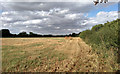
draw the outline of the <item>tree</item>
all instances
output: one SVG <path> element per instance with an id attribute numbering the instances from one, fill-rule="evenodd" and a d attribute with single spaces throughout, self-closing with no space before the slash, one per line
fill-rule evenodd
<path id="1" fill-rule="evenodd" d="M 73 34 L 70 36 L 75 37 L 77 36 L 76 33 L 71 33 Z"/>
<path id="2" fill-rule="evenodd" d="M 29 35 L 25 32 L 22 32 L 18 34 L 18 36 L 23 37 L 27 37 Z"/>
<path id="3" fill-rule="evenodd" d="M 32 32 L 29 32 L 29 36 L 32 37 L 37 37 L 39 35 Z"/>
<path id="4" fill-rule="evenodd" d="M 99 2 L 99 0 L 95 0 L 93 1 L 96 6 Z M 100 0 L 100 3 L 104 3 L 102 2 L 104 1 L 105 4 L 106 2 L 107 4 L 108 0 L 104 0 Z"/>
<path id="5" fill-rule="evenodd" d="M 96 25 L 92 27 L 92 31 L 97 31 L 104 26 L 101 24 L 98 25 Z"/>
<path id="6" fill-rule="evenodd" d="M 11 37 L 12 35 L 8 29 L 3 29 L 0 31 L 0 35 L 2 35 L 2 37 Z"/>

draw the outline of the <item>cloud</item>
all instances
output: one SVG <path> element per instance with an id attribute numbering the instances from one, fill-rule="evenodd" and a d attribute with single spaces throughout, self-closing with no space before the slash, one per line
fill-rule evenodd
<path id="1" fill-rule="evenodd" d="M 108 20 L 110 22 L 114 20 L 118 19 L 118 12 L 116 11 L 104 12 L 106 11 L 101 11 L 100 13 L 99 11 L 95 17 L 91 17 L 87 20 L 83 20 L 85 21 L 81 24 L 84 25 L 88 25 L 87 28 L 87 29 L 91 29 L 92 27 L 93 26 L 99 24 L 103 24 L 107 22 Z"/>
<path id="2" fill-rule="evenodd" d="M 102 11 L 98 13 L 97 13 L 96 17 L 90 18 L 93 20 L 97 22 L 97 24 L 101 23 L 105 23 L 107 21 L 112 21 L 117 19 L 118 17 L 118 12 L 116 11 L 104 12 L 106 11 Z"/>
<path id="3" fill-rule="evenodd" d="M 92 2 L 94 0 L 0 0 L 0 2 Z M 118 2 L 120 0 L 109 0 L 109 2 Z"/>
<path id="4" fill-rule="evenodd" d="M 11 2 L 13 3 L 4 3 L 0 5 L 2 5 L 4 9 L 1 15 L 0 21 L 2 21 L 2 28 L 8 28 L 13 33 L 18 33 L 22 31 L 30 32 L 30 31 L 41 34 L 65 34 L 74 33 L 72 32 L 78 33 L 84 30 L 89 29 L 94 25 L 106 22 L 107 21 L 111 21 L 116 19 L 117 17 L 117 13 L 116 11 L 106 12 L 103 11 L 98 13 L 95 17 L 87 17 L 86 14 L 87 13 L 93 10 L 102 6 L 102 4 L 95 7 L 94 5 L 90 3 L 86 4 L 85 3 L 67 2 L 62 2 L 64 3 L 58 2 L 49 2 L 51 3 L 46 2 L 42 3 L 43 2 L 35 2 L 19 3 L 15 3 Z M 106 4 L 108 5 L 112 4 L 111 2 L 110 4 Z"/>

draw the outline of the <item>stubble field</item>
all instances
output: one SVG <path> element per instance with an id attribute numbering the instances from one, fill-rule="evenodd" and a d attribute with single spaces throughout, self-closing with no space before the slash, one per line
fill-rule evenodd
<path id="1" fill-rule="evenodd" d="M 2 71 L 5 72 L 89 72 L 87 71 L 94 72 L 102 71 L 102 73 L 105 69 L 107 71 L 111 71 L 111 69 L 103 66 L 103 68 L 99 67 L 100 64 L 99 63 L 98 59 L 99 59 L 97 55 L 96 54 L 92 52 L 91 47 L 86 44 L 82 39 L 78 37 L 71 38 L 57 37 L 59 38 L 2 38 Z"/>

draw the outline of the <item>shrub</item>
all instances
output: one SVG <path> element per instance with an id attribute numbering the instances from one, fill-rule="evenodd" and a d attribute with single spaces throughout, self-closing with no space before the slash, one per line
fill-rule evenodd
<path id="1" fill-rule="evenodd" d="M 120 20 L 117 19 L 117 20 L 110 22 L 108 22 L 102 25 L 102 24 L 97 25 L 93 26 L 91 30 L 88 30 L 81 32 L 80 36 L 86 43 L 91 44 L 92 44 L 93 47 L 95 45 L 96 47 L 96 45 L 101 47 L 101 46 L 107 49 L 110 49 L 111 47 L 118 48 L 119 45 L 118 40 L 119 34 L 118 34 L 120 31 L 119 32 L 120 25 L 117 23 L 120 23 Z"/>

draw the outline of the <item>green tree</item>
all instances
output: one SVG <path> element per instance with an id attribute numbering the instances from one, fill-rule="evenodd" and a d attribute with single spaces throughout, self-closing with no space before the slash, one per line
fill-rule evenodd
<path id="1" fill-rule="evenodd" d="M 26 32 L 22 32 L 18 34 L 18 36 L 25 37 L 29 36 L 28 35 Z"/>

